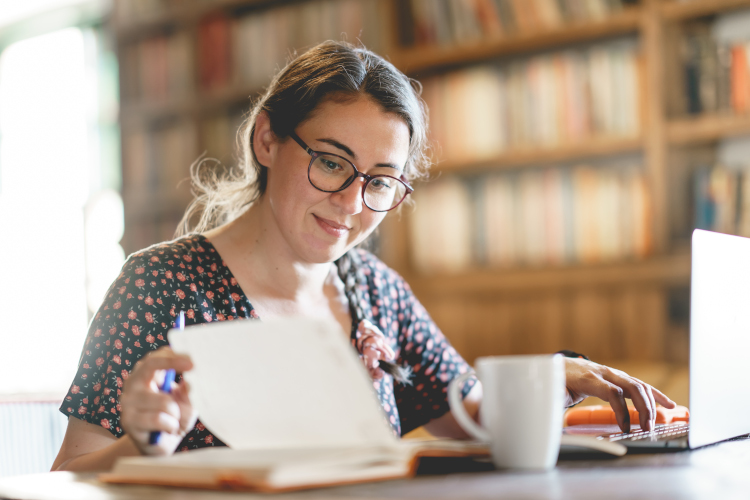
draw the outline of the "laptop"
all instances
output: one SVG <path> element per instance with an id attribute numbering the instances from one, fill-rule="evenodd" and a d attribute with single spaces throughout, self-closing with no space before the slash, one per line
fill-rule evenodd
<path id="1" fill-rule="evenodd" d="M 598 435 L 597 439 L 621 443 L 630 449 L 644 451 L 662 451 L 697 448 L 750 433 L 750 374 L 746 368 L 750 351 L 750 239 L 702 230 L 694 230 L 692 237 L 689 384 L 690 423 L 660 424 L 648 432 L 638 430 L 628 433 Z"/>

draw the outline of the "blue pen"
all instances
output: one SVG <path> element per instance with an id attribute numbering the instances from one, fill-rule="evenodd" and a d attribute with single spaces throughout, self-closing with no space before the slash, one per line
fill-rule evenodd
<path id="1" fill-rule="evenodd" d="M 174 369 L 167 369 L 164 380 L 160 387 L 160 391 L 168 394 L 171 393 L 176 374 Z M 175 329 L 184 330 L 185 322 L 184 311 L 180 311 L 175 323 Z M 154 445 L 158 444 L 161 435 L 161 431 L 152 431 L 149 436 L 149 444 Z"/>

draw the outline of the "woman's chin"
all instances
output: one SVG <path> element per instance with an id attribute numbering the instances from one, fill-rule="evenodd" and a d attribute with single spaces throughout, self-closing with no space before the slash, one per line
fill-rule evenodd
<path id="1" fill-rule="evenodd" d="M 328 263 L 333 262 L 340 258 L 350 247 L 346 242 L 342 241 L 336 244 L 324 243 L 319 240 L 304 246 L 300 253 L 304 261 L 311 263 Z"/>

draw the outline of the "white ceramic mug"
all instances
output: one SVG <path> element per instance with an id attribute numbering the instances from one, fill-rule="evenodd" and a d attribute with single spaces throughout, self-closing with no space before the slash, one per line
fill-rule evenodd
<path id="1" fill-rule="evenodd" d="M 448 398 L 452 413 L 463 429 L 474 438 L 489 443 L 494 464 L 499 468 L 514 468 L 536 470 L 549 470 L 555 466 L 559 452 L 563 420 L 565 393 L 565 372 L 563 355 L 549 355 L 517 356 L 499 356 L 478 358 L 476 362 L 477 375 L 483 386 L 483 398 L 480 408 L 481 428 L 467 413 L 462 402 L 461 387 L 472 372 L 465 373 L 453 380 L 448 388 Z"/>

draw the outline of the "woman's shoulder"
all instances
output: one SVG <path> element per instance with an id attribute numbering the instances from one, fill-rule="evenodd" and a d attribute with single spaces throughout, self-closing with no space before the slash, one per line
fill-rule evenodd
<path id="1" fill-rule="evenodd" d="M 218 259 L 218 254 L 211 244 L 202 234 L 191 234 L 169 241 L 155 244 L 135 252 L 128 257 L 124 267 L 138 267 L 158 265 L 160 267 L 186 267 L 189 263 Z"/>
<path id="2" fill-rule="evenodd" d="M 410 292 L 411 290 L 408 284 L 402 276 L 370 251 L 363 249 L 355 249 L 363 266 L 363 273 L 367 278 L 369 284 L 378 288 L 387 287 L 395 287 Z"/>

